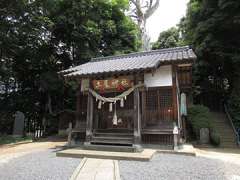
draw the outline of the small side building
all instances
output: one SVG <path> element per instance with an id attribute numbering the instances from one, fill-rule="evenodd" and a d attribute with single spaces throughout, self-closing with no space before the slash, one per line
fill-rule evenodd
<path id="1" fill-rule="evenodd" d="M 191 99 L 192 77 L 192 65 L 196 56 L 192 49 L 187 46 L 181 47 L 133 53 L 129 54 L 106 57 L 94 58 L 89 62 L 66 70 L 61 72 L 64 76 L 66 80 L 73 79 L 79 83 L 79 88 L 77 94 L 76 123 L 72 133 L 77 133 L 82 137 L 85 144 L 104 145 L 141 146 L 141 144 L 148 144 L 173 145 L 173 130 L 176 125 L 178 128 L 178 140 L 184 138 L 184 123 L 181 117 L 180 109 L 181 93 L 185 93 L 187 98 L 187 105 Z"/>

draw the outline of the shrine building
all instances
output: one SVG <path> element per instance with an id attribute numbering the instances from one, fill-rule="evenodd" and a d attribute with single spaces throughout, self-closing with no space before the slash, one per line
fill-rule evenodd
<path id="1" fill-rule="evenodd" d="M 73 79 L 78 83 L 79 87 L 77 91 L 76 108 L 76 121 L 71 132 L 71 140 L 76 145 L 82 141 L 85 146 L 92 147 L 112 146 L 123 147 L 138 148 L 145 144 L 155 144 L 169 146 L 173 146 L 173 141 L 174 127 L 178 137 L 178 143 L 185 139 L 185 119 L 187 115 L 187 106 L 191 103 L 192 81 L 192 65 L 197 56 L 189 46 L 181 47 L 156 50 L 113 56 L 93 58 L 90 62 L 65 70 L 61 72 L 66 80 Z"/>

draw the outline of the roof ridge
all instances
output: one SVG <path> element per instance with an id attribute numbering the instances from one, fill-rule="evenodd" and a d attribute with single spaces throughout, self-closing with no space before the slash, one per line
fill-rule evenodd
<path id="1" fill-rule="evenodd" d="M 119 57 L 123 58 L 135 56 L 143 56 L 151 54 L 160 53 L 165 53 L 173 51 L 180 51 L 184 49 L 190 49 L 190 46 L 182 46 L 180 47 L 168 48 L 153 50 L 147 51 L 135 52 L 127 54 L 116 55 L 101 57 L 92 58 L 90 62 L 95 62 L 107 60 L 111 60 L 115 59 Z"/>

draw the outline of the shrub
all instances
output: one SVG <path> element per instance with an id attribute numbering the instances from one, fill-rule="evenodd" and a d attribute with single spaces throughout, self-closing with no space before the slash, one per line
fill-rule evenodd
<path id="1" fill-rule="evenodd" d="M 188 110 L 188 121 L 192 129 L 193 133 L 197 140 L 199 140 L 200 136 L 200 129 L 203 128 L 208 128 L 210 132 L 210 140 L 213 145 L 219 145 L 220 143 L 220 138 L 219 134 L 215 131 L 213 124 L 211 120 L 212 118 L 210 112 L 208 108 L 202 105 L 192 105 Z"/>
<path id="2" fill-rule="evenodd" d="M 188 109 L 188 118 L 189 122 L 192 127 L 194 135 L 199 139 L 199 133 L 201 128 L 207 128 L 212 129 L 212 124 L 210 120 L 211 118 L 211 116 L 208 108 L 204 106 L 200 105 L 194 105 Z"/>

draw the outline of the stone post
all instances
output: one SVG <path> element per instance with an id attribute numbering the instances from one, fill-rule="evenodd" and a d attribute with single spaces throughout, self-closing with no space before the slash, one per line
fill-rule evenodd
<path id="1" fill-rule="evenodd" d="M 178 127 L 176 126 L 174 126 L 173 133 L 173 139 L 174 147 L 174 151 L 177 151 L 178 149 L 178 133 L 179 135 Z"/>
<path id="2" fill-rule="evenodd" d="M 134 91 L 134 146 L 136 149 L 136 151 L 141 151 L 142 148 L 140 144 L 141 140 L 141 123 L 140 106 L 140 101 L 139 90 L 137 87 Z"/>
<path id="3" fill-rule="evenodd" d="M 88 145 L 88 143 L 89 145 L 92 137 L 93 119 L 93 98 L 91 93 L 89 91 L 88 94 L 88 98 L 87 113 L 86 131 L 86 139 L 84 144 Z"/>
<path id="4" fill-rule="evenodd" d="M 72 122 L 69 122 L 68 135 L 68 146 L 71 147 L 72 145 Z"/>

